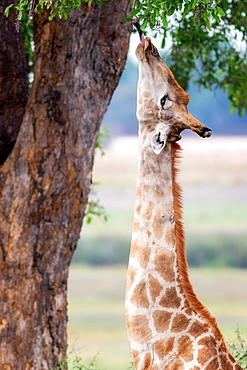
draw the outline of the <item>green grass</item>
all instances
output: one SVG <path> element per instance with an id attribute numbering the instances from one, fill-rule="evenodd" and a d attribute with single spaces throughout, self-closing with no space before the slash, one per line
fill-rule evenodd
<path id="1" fill-rule="evenodd" d="M 69 351 L 76 352 L 77 356 L 82 359 L 82 364 L 90 364 L 96 355 L 93 370 L 98 368 L 102 370 L 127 370 L 130 364 L 131 358 L 125 323 L 124 308 L 126 267 L 120 266 L 99 268 L 73 265 L 70 270 L 69 287 L 69 322 L 68 326 L 69 340 Z M 197 294 L 210 311 L 212 315 L 216 316 L 219 326 L 227 342 L 232 342 L 236 337 L 235 332 L 238 324 L 244 341 L 247 337 L 247 318 L 246 314 L 247 304 L 247 292 L 246 288 L 247 270 L 229 269 L 210 269 L 200 268 L 190 270 L 191 278 Z"/>
<path id="2" fill-rule="evenodd" d="M 247 369 L 247 351 L 246 340 L 244 339 L 240 330 L 239 327 L 236 330 L 236 336 L 235 340 L 230 343 L 229 348 L 232 354 L 236 360 L 239 365 L 244 369 Z"/>

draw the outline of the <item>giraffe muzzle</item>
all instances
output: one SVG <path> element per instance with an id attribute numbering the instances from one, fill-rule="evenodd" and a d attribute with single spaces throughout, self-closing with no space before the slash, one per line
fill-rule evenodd
<path id="1" fill-rule="evenodd" d="M 204 127 L 199 134 L 199 136 L 203 137 L 204 138 L 211 137 L 212 133 L 212 130 L 206 127 Z"/>

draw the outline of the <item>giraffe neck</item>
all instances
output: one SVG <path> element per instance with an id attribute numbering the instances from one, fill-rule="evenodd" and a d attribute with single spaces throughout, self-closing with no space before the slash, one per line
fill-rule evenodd
<path id="1" fill-rule="evenodd" d="M 168 370 L 175 369 L 206 369 L 200 359 L 206 357 L 208 364 L 212 362 L 212 369 L 225 368 L 223 362 L 219 362 L 220 355 L 228 363 L 229 369 L 240 369 L 240 367 L 234 367 L 234 361 L 230 356 L 223 339 L 214 320 L 197 298 L 189 281 L 185 256 L 183 231 L 181 219 L 181 213 L 180 190 L 175 179 L 176 171 L 175 164 L 179 145 L 167 143 L 163 151 L 157 156 L 152 152 L 149 137 L 140 129 L 139 176 L 137 185 L 135 211 L 131 249 L 127 278 L 126 303 L 126 319 L 130 341 L 136 368 L 140 370 L 148 369 L 157 370 L 164 369 Z"/>

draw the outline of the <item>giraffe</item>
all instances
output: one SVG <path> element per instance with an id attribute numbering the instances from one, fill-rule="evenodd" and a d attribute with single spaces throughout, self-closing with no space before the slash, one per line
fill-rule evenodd
<path id="1" fill-rule="evenodd" d="M 137 116 L 139 123 L 139 161 L 133 229 L 126 288 L 126 321 L 129 339 L 136 370 L 243 370 L 235 361 L 229 352 L 215 320 L 198 299 L 189 280 L 182 221 L 181 200 L 181 190 L 176 180 L 180 155 L 180 146 L 176 143 L 181 137 L 180 132 L 185 129 L 190 129 L 202 137 L 210 137 L 212 132 L 188 112 L 187 107 L 190 97 L 180 86 L 174 78 L 173 74 L 160 57 L 156 48 L 148 37 L 137 47 L 136 54 L 139 65 L 139 75 L 137 105 Z"/>

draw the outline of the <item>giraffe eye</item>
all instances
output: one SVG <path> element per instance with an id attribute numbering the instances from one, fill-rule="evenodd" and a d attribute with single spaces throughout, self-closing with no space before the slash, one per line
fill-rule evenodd
<path id="1" fill-rule="evenodd" d="M 165 104 L 165 103 L 168 96 L 168 94 L 166 94 L 161 98 L 160 103 L 162 107 L 163 109 Z"/>

